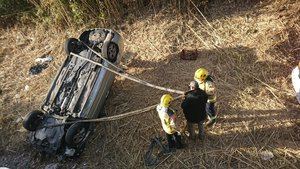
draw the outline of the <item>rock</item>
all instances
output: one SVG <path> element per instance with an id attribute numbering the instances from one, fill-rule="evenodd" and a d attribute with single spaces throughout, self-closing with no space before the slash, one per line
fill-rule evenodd
<path id="1" fill-rule="evenodd" d="M 30 88 L 27 84 L 24 88 L 24 91 L 29 91 L 29 87 Z"/>
<path id="2" fill-rule="evenodd" d="M 262 159 L 265 160 L 269 160 L 273 158 L 274 156 L 272 152 L 267 150 L 266 151 L 262 151 L 260 154 Z"/>

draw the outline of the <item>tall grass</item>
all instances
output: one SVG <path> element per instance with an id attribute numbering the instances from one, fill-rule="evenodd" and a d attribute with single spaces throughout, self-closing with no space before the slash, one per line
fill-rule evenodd
<path id="1" fill-rule="evenodd" d="M 31 12 L 34 7 L 33 5 L 26 0 L 0 0 L 0 28 L 3 26 L 10 26 L 12 25 L 18 20 L 26 13 Z"/>
<path id="2" fill-rule="evenodd" d="M 39 23 L 44 23 L 48 25 L 52 25 L 61 27 L 70 26 L 78 26 L 84 24 L 99 25 L 103 26 L 117 23 L 122 21 L 129 16 L 134 15 L 140 15 L 141 11 L 146 10 L 150 8 L 155 10 L 159 10 L 164 7 L 174 7 L 182 11 L 186 11 L 190 6 L 190 0 L 100 0 L 102 1 L 96 0 L 29 0 L 29 2 L 35 6 L 37 10 L 36 15 Z M 198 5 L 202 5 L 206 4 L 208 0 L 193 0 L 194 3 Z"/>
<path id="3" fill-rule="evenodd" d="M 10 15 L 16 13 L 24 11 L 24 10 L 28 10 L 32 5 L 26 0 L 0 0 L 0 16 L 6 15 Z"/>

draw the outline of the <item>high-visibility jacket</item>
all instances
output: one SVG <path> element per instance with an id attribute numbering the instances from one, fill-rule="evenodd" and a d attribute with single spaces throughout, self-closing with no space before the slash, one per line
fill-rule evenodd
<path id="1" fill-rule="evenodd" d="M 201 83 L 198 79 L 195 79 L 195 80 L 198 84 L 200 89 L 204 90 L 208 96 L 208 102 L 211 103 L 215 103 L 216 101 L 216 88 L 214 83 L 211 77 L 212 76 L 208 76 L 205 80 L 205 81 Z"/>
<path id="2" fill-rule="evenodd" d="M 299 104 L 300 102 L 300 81 L 299 72 L 300 74 L 299 69 L 299 68 L 297 65 L 297 67 L 293 69 L 292 73 L 291 77 L 292 75 L 292 82 L 294 89 L 296 93 L 296 97 L 298 101 Z"/>
<path id="3" fill-rule="evenodd" d="M 171 110 L 173 109 L 166 107 L 161 106 L 163 105 L 158 105 L 156 109 L 158 113 L 164 131 L 169 134 L 172 134 L 176 132 L 176 128 L 175 121 L 176 116 L 174 110 Z"/>

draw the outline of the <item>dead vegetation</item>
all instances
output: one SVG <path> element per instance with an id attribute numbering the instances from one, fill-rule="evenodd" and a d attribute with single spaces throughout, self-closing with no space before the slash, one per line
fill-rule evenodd
<path id="1" fill-rule="evenodd" d="M 146 15 L 141 15 L 131 23 L 124 24 L 118 31 L 125 37 L 125 54 L 123 64 L 127 71 L 146 81 L 163 86 L 181 90 L 187 89 L 188 82 L 192 80 L 194 71 L 201 66 L 205 66 L 215 78 L 218 90 L 218 104 L 219 120 L 214 128 L 208 128 L 206 132 L 206 138 L 204 142 L 185 140 L 188 147 L 173 154 L 162 157 L 160 164 L 155 168 L 300 168 L 300 160 L 299 107 L 294 96 L 289 75 L 299 58 L 299 44 L 300 20 L 297 14 L 300 10 L 300 3 L 296 1 L 281 0 L 283 1 L 264 1 L 260 3 L 255 1 L 247 1 L 246 6 L 236 2 L 227 2 L 212 1 L 205 19 L 196 8 L 183 15 L 175 8 L 151 8 Z M 28 146 L 25 140 L 25 134 L 17 120 L 29 111 L 39 107 L 58 68 L 64 58 L 62 44 L 67 37 L 75 37 L 79 35 L 81 30 L 68 29 L 67 31 L 47 30 L 43 28 L 16 28 L 1 30 L 0 69 L 0 87 L 1 137 L 1 147 L 0 166 L 7 164 L 11 167 L 23 168 L 27 166 L 40 168 L 51 162 L 58 162 L 53 158 L 43 161 L 39 161 L 34 151 L 28 151 Z M 60 162 L 65 168 L 144 168 L 143 156 L 150 142 L 150 138 L 159 135 L 163 136 L 159 120 L 154 110 L 136 117 L 132 117 L 118 121 L 101 123 L 91 138 L 85 151 L 79 159 Z M 112 116 L 156 104 L 163 92 L 145 87 L 117 76 L 112 89 L 111 96 L 107 103 L 106 111 Z M 29 68 L 37 57 L 49 52 L 55 59 L 46 70 L 37 76 L 29 77 L 28 72 Z M 197 54 L 197 59 L 192 61 L 179 59 L 183 49 L 188 53 Z M 179 100 L 172 104 L 178 112 L 180 124 L 184 120 Z M 269 160 L 262 160 L 261 153 L 266 150 L 272 152 L 275 156 Z M 24 90 L 25 85 L 29 85 L 29 91 Z"/>
<path id="2" fill-rule="evenodd" d="M 35 14 L 34 12 L 35 17 L 34 21 L 40 24 L 44 24 L 46 26 L 51 25 L 51 27 L 56 27 L 57 29 L 75 27 L 82 27 L 82 25 L 86 25 L 88 27 L 94 27 L 98 25 L 114 26 L 126 22 L 134 22 L 136 15 L 140 15 L 144 12 L 139 12 L 150 8 L 156 13 L 160 8 L 168 6 L 174 7 L 180 11 L 185 12 L 191 8 L 191 1 L 189 0 L 121 0 L 105 0 L 101 1 L 95 0 L 71 0 L 73 1 L 59 0 L 54 1 L 52 0 L 29 0 L 27 3 L 34 6 L 36 10 Z M 194 0 L 198 7 L 203 8 L 207 5 L 208 0 Z"/>

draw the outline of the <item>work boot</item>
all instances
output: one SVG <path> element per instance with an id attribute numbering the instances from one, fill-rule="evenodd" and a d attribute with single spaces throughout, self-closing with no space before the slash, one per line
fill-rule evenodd
<path id="1" fill-rule="evenodd" d="M 211 118 L 207 123 L 206 126 L 209 127 L 213 127 L 215 125 L 216 121 L 216 117 L 213 117 L 215 118 Z"/>
<path id="2" fill-rule="evenodd" d="M 204 140 L 205 138 L 205 134 L 203 133 L 201 134 L 199 133 L 198 137 L 200 140 Z"/>

